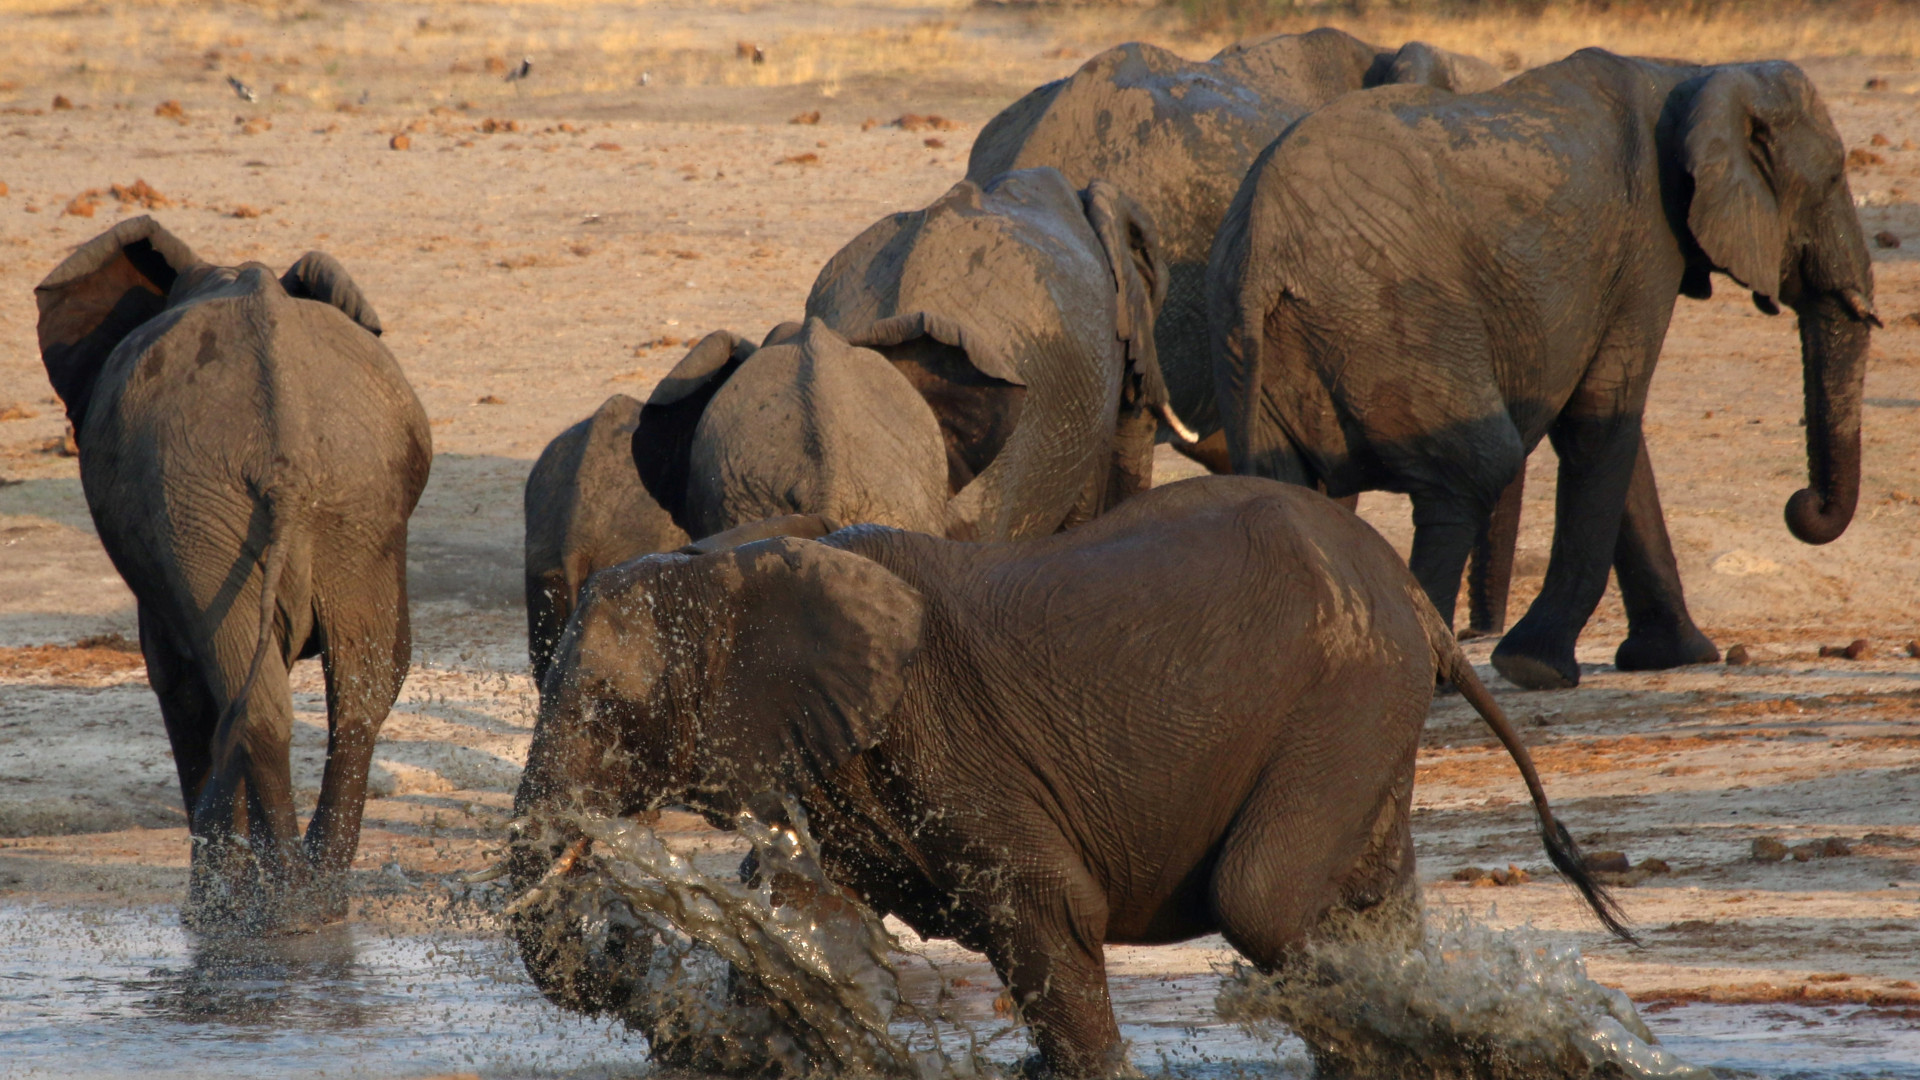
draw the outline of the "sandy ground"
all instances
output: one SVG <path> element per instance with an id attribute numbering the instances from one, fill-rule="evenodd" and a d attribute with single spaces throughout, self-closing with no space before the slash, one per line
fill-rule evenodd
<path id="1" fill-rule="evenodd" d="M 519 594 L 520 483 L 543 442 L 616 391 L 643 396 L 693 337 L 722 326 L 753 336 L 800 311 L 817 265 L 878 215 L 926 203 L 962 175 L 968 144 L 995 109 L 1133 27 L 1161 34 L 1160 22 L 883 2 L 853 5 L 452 6 L 191 9 L 106 7 L 0 16 L 0 25 L 39 45 L 24 73 L 0 84 L 0 899 L 80 906 L 170 903 L 182 895 L 187 842 L 166 739 L 136 651 L 132 601 L 97 545 L 34 344 L 32 286 L 74 246 L 141 206 L 109 191 L 141 179 L 164 197 L 151 210 L 206 258 L 285 265 L 312 246 L 341 257 L 381 311 L 387 340 L 432 416 L 438 457 L 411 531 L 416 663 L 381 739 L 358 867 L 369 898 L 358 917 L 412 926 L 428 908 L 375 899 L 396 868 L 425 895 L 461 890 L 454 876 L 489 862 L 534 721 Z M 1626 676 L 1608 664 L 1624 623 L 1611 594 L 1582 641 L 1583 687 L 1526 694 L 1497 683 L 1480 642 L 1469 649 L 1524 729 L 1563 817 L 1587 846 L 1666 862 L 1669 873 L 1630 875 L 1621 895 L 1646 944 L 1611 944 L 1543 864 L 1517 775 L 1456 698 L 1437 702 L 1421 759 L 1416 836 L 1428 899 L 1526 922 L 1585 949 L 1595 973 L 1643 1001 L 1802 1000 L 1910 1006 L 1920 994 L 1920 663 L 1903 650 L 1920 632 L 1920 151 L 1913 62 L 1805 57 L 1848 144 L 1876 155 L 1850 177 L 1867 235 L 1889 230 L 1904 246 L 1874 250 L 1880 314 L 1865 408 L 1866 470 L 1859 515 L 1843 539 L 1819 550 L 1795 543 L 1780 522 L 1783 500 L 1804 481 L 1796 338 L 1789 318 L 1763 317 L 1735 290 L 1679 308 L 1652 396 L 1648 435 L 1695 615 L 1720 645 L 1746 644 L 1755 664 Z M 1545 448 L 1533 461 L 1513 615 L 1537 589 L 1550 537 L 1553 461 Z M 296 784 L 312 798 L 325 741 L 319 669 L 296 671 Z M 1115 969 L 1141 979 L 1206 970 L 1218 943 L 1117 953 Z M 1366 495 L 1361 511 L 1403 549 L 1410 536 L 1404 499 Z M 1502 888 L 1453 881 L 1456 869 L 1531 868 L 1534 881 Z M 486 62 L 535 52 L 535 77 L 516 92 Z M 1755 862 L 1762 837 L 1837 854 Z M 1872 650 L 1857 662 L 1817 653 L 1858 637 Z M 889 124 L 908 112 L 946 118 L 931 130 Z M 766 65 L 735 57 L 735 42 L 765 43 Z M 230 93 L 227 72 L 260 89 L 258 105 Z M 1163 479 L 1195 471 L 1163 453 Z M 1217 43 L 1173 41 L 1193 55 Z"/>

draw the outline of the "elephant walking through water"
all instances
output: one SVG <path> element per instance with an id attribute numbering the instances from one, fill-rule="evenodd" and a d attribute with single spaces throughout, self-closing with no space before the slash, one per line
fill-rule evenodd
<path id="1" fill-rule="evenodd" d="M 209 265 L 153 220 L 130 218 L 79 248 L 37 287 L 39 341 L 48 376 L 73 421 L 83 488 L 103 546 L 137 600 L 141 648 L 169 735 L 193 838 L 188 923 L 201 928 L 285 929 L 334 920 L 346 914 L 345 874 L 355 853 L 375 738 L 409 669 L 411 646 L 406 572 L 407 522 L 428 477 L 433 452 L 426 414 L 385 346 L 374 309 L 334 259 L 312 251 L 279 278 L 257 262 L 233 268 Z M 287 672 L 296 659 L 316 656 L 324 665 L 329 736 L 325 776 L 303 843 L 298 832 L 289 757 L 293 718 Z"/>
<path id="2" fill-rule="evenodd" d="M 1539 439 L 1550 438 L 1560 461 L 1554 541 L 1543 592 L 1492 654 L 1500 673 L 1524 688 L 1566 687 L 1580 681 L 1573 648 L 1615 568 L 1631 626 L 1617 658 L 1621 667 L 1666 668 L 1718 656 L 1687 611 L 1640 426 L 1648 388 L 1677 296 L 1707 297 L 1715 271 L 1749 289 L 1762 311 L 1796 310 L 1802 344 L 1810 483 L 1787 504 L 1788 528 L 1809 544 L 1833 541 L 1849 524 L 1859 492 L 1861 394 L 1873 311 L 1871 267 L 1844 174 L 1844 147 L 1812 85 L 1794 65 L 1779 62 L 1699 67 L 1625 58 L 1590 48 L 1475 96 L 1394 87 L 1342 98 L 1292 127 L 1251 169 L 1215 241 L 1208 281 L 1217 392 L 1236 470 L 1325 488 L 1336 496 L 1373 488 L 1408 493 L 1414 504 L 1413 571 L 1450 622 L 1465 560 Z"/>
<path id="3" fill-rule="evenodd" d="M 1126 1068 L 1106 981 L 1104 945 L 1176 942 L 1217 931 L 1255 964 L 1272 971 L 1333 912 L 1369 910 L 1408 893 L 1414 881 L 1411 803 L 1415 756 L 1438 674 L 1455 683 L 1508 749 L 1529 785 L 1548 855 L 1612 929 L 1624 933 L 1615 910 L 1552 811 L 1525 749 L 1392 547 L 1355 515 L 1314 493 L 1250 477 L 1208 477 L 1156 488 L 1071 531 L 1020 542 L 971 544 L 875 526 L 850 527 L 814 540 L 777 538 L 635 560 L 593 577 L 556 653 L 515 808 L 521 823 L 507 862 L 519 890 L 580 863 L 568 813 L 631 814 L 670 804 L 690 806 L 725 828 L 740 810 L 800 800 L 832 878 L 925 936 L 950 938 L 986 954 L 1010 989 L 1054 1075 L 1097 1076 Z M 577 966 L 586 919 L 519 914 L 513 927 L 531 976 L 556 1003 L 593 1012 L 633 999 L 633 985 L 608 985 L 607 967 Z"/>

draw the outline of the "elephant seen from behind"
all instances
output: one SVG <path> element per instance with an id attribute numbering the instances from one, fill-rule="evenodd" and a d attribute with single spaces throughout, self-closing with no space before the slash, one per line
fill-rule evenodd
<path id="1" fill-rule="evenodd" d="M 523 492 L 525 600 L 529 627 L 529 655 L 534 682 L 539 683 L 580 588 L 592 573 L 643 554 L 672 550 L 685 544 L 689 537 L 647 493 L 634 466 L 631 443 L 642 405 L 624 393 L 610 396 L 591 416 L 553 438 L 533 465 Z"/>
<path id="2" fill-rule="evenodd" d="M 123 221 L 76 250 L 36 288 L 42 361 L 73 422 L 83 491 L 103 545 L 137 600 L 141 648 L 171 743 L 193 839 L 187 923 L 202 929 L 284 930 L 338 919 L 346 913 L 345 876 L 356 849 L 374 741 L 410 666 L 407 522 L 428 477 L 433 452 L 425 412 L 384 344 L 376 312 L 336 260 L 311 251 L 280 277 L 253 261 L 236 268 L 210 265 L 151 218 Z M 316 656 L 324 666 L 329 737 L 324 779 L 303 841 L 298 831 L 289 762 L 293 715 L 287 673 L 296 659 Z"/>
<path id="3" fill-rule="evenodd" d="M 1451 621 L 1463 563 L 1539 439 L 1550 438 L 1559 460 L 1556 525 L 1545 585 L 1528 612 L 1493 651 L 1495 667 L 1521 687 L 1569 687 L 1580 680 L 1573 647 L 1614 569 L 1630 621 L 1619 667 L 1662 668 L 1718 658 L 1688 614 L 1640 425 L 1649 385 L 1677 296 L 1708 297 L 1714 272 L 1732 277 L 1764 312 L 1796 311 L 1803 357 L 1809 484 L 1787 502 L 1787 527 L 1808 544 L 1835 540 L 1852 518 L 1860 480 L 1860 405 L 1873 309 L 1873 276 L 1845 176 L 1845 148 L 1810 81 L 1783 61 L 1703 67 L 1621 57 L 1590 48 L 1477 95 L 1457 96 L 1409 86 L 1344 97 L 1302 120 L 1264 152 L 1237 194 L 1214 245 L 1208 283 L 1218 397 L 1235 470 L 1348 493 L 1377 488 L 1411 495 L 1416 529 L 1410 564 L 1439 611 Z"/>
<path id="4" fill-rule="evenodd" d="M 593 577 L 556 653 L 515 808 L 520 823 L 507 864 L 520 890 L 584 863 L 569 814 L 628 815 L 671 804 L 691 806 L 719 826 L 798 798 L 832 879 L 925 936 L 950 938 L 987 955 L 1019 1005 L 1052 1076 L 1106 1075 L 1127 1065 L 1108 996 L 1103 945 L 1176 942 L 1217 931 L 1258 966 L 1274 970 L 1334 912 L 1372 909 L 1414 887 L 1411 802 L 1415 757 L 1438 675 L 1454 682 L 1504 743 L 1528 782 L 1549 856 L 1613 928 L 1618 918 L 1564 828 L 1555 822 L 1526 751 L 1393 548 L 1351 512 L 1314 493 L 1251 477 L 1206 477 L 1157 488 L 1074 530 L 1020 542 L 967 543 L 866 524 L 811 539 L 778 538 L 638 559 Z M 521 907 L 512 927 L 531 975 L 552 1000 L 574 1009 L 645 1008 L 626 972 L 647 969 L 648 941 L 625 941 L 622 957 L 588 957 L 581 921 L 562 908 Z"/>

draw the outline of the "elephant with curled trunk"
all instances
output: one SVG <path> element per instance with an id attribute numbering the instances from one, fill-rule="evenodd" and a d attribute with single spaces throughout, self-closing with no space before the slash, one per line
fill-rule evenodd
<path id="1" fill-rule="evenodd" d="M 707 540 L 704 553 L 648 556 L 594 576 L 557 650 L 515 807 L 521 821 L 507 864 L 519 888 L 583 864 L 569 813 L 632 814 L 671 804 L 693 807 L 719 826 L 798 798 L 832 879 L 927 937 L 951 938 L 986 955 L 1009 986 L 1053 1076 L 1103 1075 L 1126 1065 L 1105 982 L 1104 943 L 1173 943 L 1217 931 L 1258 966 L 1273 970 L 1333 912 L 1369 909 L 1412 889 L 1411 798 L 1416 752 L 1438 674 L 1455 682 L 1512 754 L 1532 793 L 1548 853 L 1613 928 L 1620 924 L 1565 830 L 1555 822 L 1526 751 L 1394 550 L 1354 514 L 1312 492 L 1249 477 L 1206 477 L 1155 489 L 1072 531 L 1026 541 L 973 544 L 864 524 L 813 539 Z M 593 1011 L 645 1001 L 624 971 L 646 970 L 646 941 L 623 941 L 621 958 L 587 956 L 582 918 L 523 908 L 512 926 L 532 978 L 560 1005 Z"/>
<path id="2" fill-rule="evenodd" d="M 188 923 L 198 927 L 286 928 L 337 919 L 345 914 L 344 876 L 355 853 L 373 744 L 410 665 L 406 565 L 408 519 L 427 480 L 433 450 L 425 413 L 386 347 L 374 309 L 335 259 L 312 251 L 279 277 L 257 262 L 234 268 L 209 265 L 149 217 L 126 220 L 79 248 L 37 287 L 39 341 L 47 372 L 73 423 L 84 492 L 103 545 L 137 600 L 141 647 L 169 736 L 193 836 Z M 297 828 L 288 759 L 293 717 L 287 674 L 294 660 L 316 656 L 324 665 L 330 743 L 321 790 L 303 842 Z"/>
<path id="3" fill-rule="evenodd" d="M 1322 486 L 1335 496 L 1375 488 L 1409 493 L 1414 509 L 1413 571 L 1450 620 L 1465 558 L 1539 439 L 1550 438 L 1560 461 L 1555 534 L 1544 589 L 1492 654 L 1498 670 L 1521 687 L 1564 687 L 1578 683 L 1575 642 L 1615 569 L 1631 628 L 1616 657 L 1620 668 L 1663 668 L 1718 658 L 1687 612 L 1641 429 L 1647 391 L 1677 296 L 1708 297 L 1716 271 L 1747 289 L 1762 312 L 1795 309 L 1802 345 L 1810 484 L 1786 505 L 1788 529 L 1808 544 L 1837 539 L 1854 513 L 1860 477 L 1860 405 L 1873 309 L 1873 275 L 1844 173 L 1844 146 L 1812 85 L 1796 66 L 1778 62 L 1703 67 L 1621 57 L 1591 48 L 1478 95 L 1456 96 L 1410 87 L 1347 97 L 1302 120 L 1263 154 L 1238 193 L 1214 246 L 1208 289 L 1219 399 L 1236 471 Z"/>
<path id="4" fill-rule="evenodd" d="M 1166 402 L 1151 337 L 1166 278 L 1154 226 L 1122 191 L 1098 181 L 1078 191 L 1051 169 L 1012 172 L 985 186 L 964 180 L 926 209 L 892 215 L 864 231 L 824 266 L 808 298 L 806 323 L 777 326 L 759 348 L 723 331 L 705 339 L 661 382 L 643 410 L 633 440 L 634 459 L 647 489 L 690 535 L 703 536 L 760 518 L 805 512 L 959 537 L 1002 538 L 1043 535 L 1094 515 L 1150 484 L 1154 414 Z"/>
<path id="5" fill-rule="evenodd" d="M 1383 50 L 1332 28 L 1231 46 L 1206 62 L 1189 61 L 1153 45 L 1129 42 L 1093 57 L 1071 76 L 1039 87 L 1005 109 L 983 128 L 970 153 L 967 178 L 982 184 L 1008 170 L 1044 166 L 1058 168 L 1077 187 L 1101 177 L 1129 193 L 1157 222 L 1168 266 L 1167 301 L 1155 328 L 1155 339 L 1174 411 L 1203 442 L 1176 437 L 1173 444 L 1219 472 L 1227 471 L 1224 440 L 1218 433 L 1206 325 L 1205 272 L 1212 239 L 1246 171 L 1262 149 L 1298 118 L 1348 92 L 1379 85 L 1414 83 L 1469 93 L 1499 84 L 1500 74 L 1483 61 L 1411 41 L 1397 51 Z"/>

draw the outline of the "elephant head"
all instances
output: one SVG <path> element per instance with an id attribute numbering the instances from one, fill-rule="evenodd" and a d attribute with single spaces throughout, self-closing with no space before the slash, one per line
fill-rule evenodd
<path id="1" fill-rule="evenodd" d="M 965 179 L 924 210 L 890 215 L 854 239 L 824 266 L 808 299 L 807 313 L 890 360 L 932 404 L 940 419 L 949 475 L 948 535 L 969 538 L 1012 538 L 1049 533 L 1111 501 L 1108 482 L 1113 473 L 1150 469 L 1151 417 L 1144 438 L 1115 439 L 1141 413 L 1172 417 L 1155 350 L 1153 325 L 1168 288 L 1165 263 L 1152 219 L 1127 194 L 1099 180 L 1078 192 L 1056 169 L 1044 168 L 1009 172 L 984 185 Z"/>
<path id="2" fill-rule="evenodd" d="M 823 543 L 783 536 L 726 546 L 766 529 L 757 525 L 674 554 L 648 556 L 596 574 L 588 583 L 543 684 L 541 710 L 515 805 L 519 832 L 509 853 L 508 869 L 521 892 L 547 873 L 569 844 L 565 813 L 630 814 L 669 804 L 689 805 L 721 825 L 763 793 L 802 794 L 880 740 L 906 687 L 908 666 L 919 648 L 925 603 L 917 591 L 878 563 Z M 512 927 L 533 980 L 558 1004 L 590 1013 L 620 1007 L 631 995 L 631 967 L 581 965 L 580 926 L 528 911 Z M 793 532 L 818 535 L 809 518 L 789 519 Z"/>
<path id="3" fill-rule="evenodd" d="M 202 262 L 187 246 L 148 215 L 127 219 L 78 248 L 36 287 L 39 343 L 50 383 L 62 399 L 77 433 L 81 432 L 94 387 L 114 350 L 127 338 L 158 315 L 230 286 L 240 272 Z M 317 250 L 302 257 L 277 282 L 290 297 L 315 300 L 336 307 L 373 334 L 381 334 L 380 322 L 371 305 L 336 260 Z"/>
<path id="4" fill-rule="evenodd" d="M 1785 515 L 1789 529 L 1804 543 L 1828 543 L 1843 534 L 1857 505 L 1861 463 L 1860 412 L 1871 325 L 1880 323 L 1873 311 L 1873 274 L 1845 175 L 1845 147 L 1811 83 L 1795 65 L 1775 62 L 1709 68 L 1669 107 L 1682 190 L 1677 197 L 1692 245 L 1684 291 L 1699 298 L 1710 294 L 1709 271 L 1722 271 L 1750 290 L 1762 311 L 1777 313 L 1782 302 L 1796 310 L 1801 335 L 1810 485 L 1790 498 Z"/>
<path id="5" fill-rule="evenodd" d="M 935 533 L 944 531 L 947 484 L 940 421 L 913 384 L 876 352 L 853 346 L 817 319 L 803 325 L 781 324 L 760 348 L 720 330 L 702 339 L 658 386 L 642 410 L 632 438 L 634 460 L 647 491 L 691 537 L 706 536 L 757 519 L 795 513 L 818 513 L 843 521 L 869 521 Z"/>

